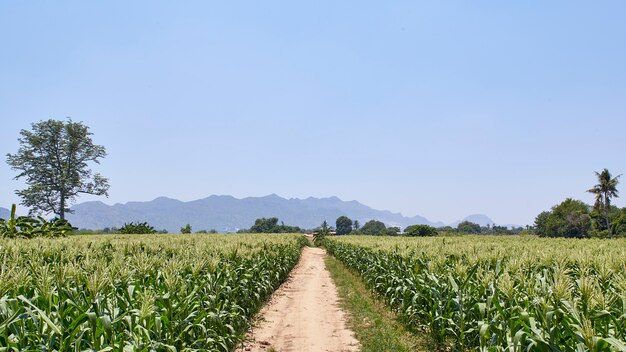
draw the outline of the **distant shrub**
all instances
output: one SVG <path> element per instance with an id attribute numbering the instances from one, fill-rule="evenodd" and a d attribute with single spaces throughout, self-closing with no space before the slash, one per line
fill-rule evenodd
<path id="1" fill-rule="evenodd" d="M 201 230 L 194 232 L 197 234 L 215 234 L 219 233 L 216 231 L 218 230 L 212 229 L 208 230 Z"/>
<path id="2" fill-rule="evenodd" d="M 180 229 L 182 235 L 183 234 L 190 234 L 192 233 L 192 229 L 190 224 L 187 224 L 186 226 Z"/>
<path id="3" fill-rule="evenodd" d="M 153 234 L 157 232 L 155 229 L 146 222 L 140 223 L 136 223 L 132 222 L 130 223 L 126 223 L 117 231 L 121 234 Z"/>
<path id="4" fill-rule="evenodd" d="M 560 204 L 553 206 L 551 210 L 540 213 L 535 219 L 535 229 L 537 234 L 541 237 L 557 237 L 580 238 L 589 238 L 592 225 L 590 214 L 590 207 L 581 201 L 568 198 Z M 599 230 L 596 234 L 597 237 L 603 237 L 609 233 L 603 233 Z"/>
<path id="5" fill-rule="evenodd" d="M 384 230 L 384 235 L 387 236 L 397 236 L 401 230 L 399 227 L 389 227 Z"/>
<path id="6" fill-rule="evenodd" d="M 622 237 L 626 235 L 626 213 L 617 218 L 611 225 L 613 230 L 614 231 L 612 231 L 614 235 Z"/>
<path id="7" fill-rule="evenodd" d="M 325 219 L 318 231 L 316 231 L 313 235 L 314 240 L 313 241 L 315 246 L 322 247 L 325 242 L 326 237 L 329 235 L 330 230 L 326 221 Z"/>
<path id="8" fill-rule="evenodd" d="M 13 203 L 10 216 L 8 219 L 0 219 L 0 237 L 11 238 L 59 237 L 64 237 L 72 233 L 74 229 L 68 221 L 55 218 L 49 221 L 39 216 L 35 218 L 33 217 L 22 216 L 16 217 L 16 205 Z"/>
<path id="9" fill-rule="evenodd" d="M 481 232 L 481 227 L 479 224 L 468 221 L 463 221 L 457 225 L 457 232 L 461 233 L 470 234 L 480 234 Z"/>
<path id="10" fill-rule="evenodd" d="M 237 231 L 239 232 L 262 233 L 294 233 L 301 232 L 300 228 L 296 226 L 289 226 L 282 223 L 278 226 L 278 218 L 274 217 L 270 218 L 259 218 L 255 220 L 255 224 L 249 229 Z"/>
<path id="11" fill-rule="evenodd" d="M 352 230 L 353 226 L 353 221 L 349 218 L 345 216 L 340 216 L 340 217 L 336 219 L 336 234 L 339 235 L 345 235 L 349 234 Z"/>
<path id="12" fill-rule="evenodd" d="M 379 236 L 387 235 L 390 234 L 386 232 L 387 229 L 384 223 L 380 221 L 375 220 L 371 220 L 367 222 L 360 228 L 359 232 L 364 235 L 368 235 Z"/>
<path id="13" fill-rule="evenodd" d="M 429 236 L 434 236 L 438 234 L 437 229 L 431 226 L 422 224 L 417 224 L 419 225 L 412 225 L 407 227 L 404 231 L 404 235 L 409 236 L 418 236 L 422 237 Z"/>

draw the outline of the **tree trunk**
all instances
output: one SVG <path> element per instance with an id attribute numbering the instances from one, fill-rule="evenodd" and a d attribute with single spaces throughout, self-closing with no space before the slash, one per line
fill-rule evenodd
<path id="1" fill-rule="evenodd" d="M 605 193 L 605 213 L 607 229 L 609 238 L 612 238 L 612 233 L 610 225 L 610 221 L 609 216 L 610 206 L 608 198 L 608 197 Z"/>
<path id="2" fill-rule="evenodd" d="M 59 215 L 61 220 L 65 220 L 65 196 L 64 192 L 61 192 L 60 195 L 60 211 Z"/>

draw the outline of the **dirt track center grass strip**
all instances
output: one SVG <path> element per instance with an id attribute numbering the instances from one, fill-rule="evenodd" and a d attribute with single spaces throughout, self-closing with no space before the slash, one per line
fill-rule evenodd
<path id="1" fill-rule="evenodd" d="M 348 325 L 354 332 L 362 347 L 361 352 L 370 352 L 392 351 L 396 352 L 407 351 L 431 351 L 426 339 L 413 335 L 397 320 L 395 315 L 382 303 L 377 301 L 365 286 L 359 277 L 347 269 L 341 262 L 329 255 L 326 259 L 326 265 L 338 290 L 341 306 L 347 313 Z"/>

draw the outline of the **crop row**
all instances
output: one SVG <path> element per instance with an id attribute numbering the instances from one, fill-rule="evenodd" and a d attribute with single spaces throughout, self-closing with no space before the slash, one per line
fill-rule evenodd
<path id="1" fill-rule="evenodd" d="M 368 238 L 348 236 L 325 240 L 328 251 L 362 276 L 366 284 L 381 296 L 414 331 L 428 331 L 438 347 L 466 351 L 626 351 L 626 252 L 626 241 L 616 241 L 607 245 L 597 241 L 578 241 L 574 244 L 557 240 L 541 239 L 512 239 L 501 237 L 431 238 L 410 239 L 402 238 Z"/>
<path id="2" fill-rule="evenodd" d="M 228 351 L 237 343 L 248 327 L 248 319 L 258 310 L 265 300 L 286 277 L 298 260 L 304 242 L 301 236 L 291 235 L 247 235 L 139 236 L 112 237 L 82 236 L 54 240 L 0 240 L 0 351 L 40 350 L 45 351 L 95 350 L 102 351 L 180 351 L 207 350 Z"/>

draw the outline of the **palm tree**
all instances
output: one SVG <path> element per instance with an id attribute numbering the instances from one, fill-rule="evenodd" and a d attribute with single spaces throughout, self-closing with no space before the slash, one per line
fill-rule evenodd
<path id="1" fill-rule="evenodd" d="M 613 197 L 619 197 L 617 187 L 620 175 L 612 177 L 609 171 L 605 168 L 601 173 L 595 172 L 599 183 L 597 184 L 587 191 L 596 195 L 594 208 L 599 211 L 604 208 L 607 229 L 609 238 L 612 238 L 609 215 L 610 209 L 610 199 Z"/>

